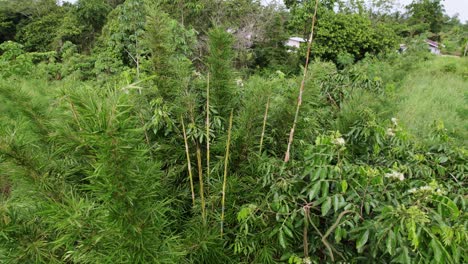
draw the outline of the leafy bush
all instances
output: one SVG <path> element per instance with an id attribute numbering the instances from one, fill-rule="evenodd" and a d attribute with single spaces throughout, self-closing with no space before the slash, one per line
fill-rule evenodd
<path id="1" fill-rule="evenodd" d="M 1 57 L 0 58 L 0 69 L 2 69 L 0 73 L 2 77 L 9 77 L 13 75 L 19 75 L 17 76 L 25 75 L 29 74 L 32 70 L 33 67 L 32 58 L 29 54 L 25 53 L 23 49 L 23 45 L 15 42 L 8 41 L 0 44 Z"/>

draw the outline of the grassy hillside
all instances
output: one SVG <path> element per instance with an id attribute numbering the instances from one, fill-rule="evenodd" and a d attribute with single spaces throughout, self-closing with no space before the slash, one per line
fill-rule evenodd
<path id="1" fill-rule="evenodd" d="M 466 144 L 468 139 L 468 60 L 464 59 L 449 57 L 439 57 L 423 62 L 404 79 L 400 89 L 398 95 L 400 101 L 397 107 L 397 117 L 406 128 L 413 134 L 421 138 L 427 138 L 429 131 L 433 130 L 434 126 L 440 129 L 444 126 L 449 134 L 460 141 Z"/>

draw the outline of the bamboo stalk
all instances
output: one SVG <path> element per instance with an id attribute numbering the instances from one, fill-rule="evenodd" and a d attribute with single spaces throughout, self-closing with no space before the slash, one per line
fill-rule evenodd
<path id="1" fill-rule="evenodd" d="M 141 113 L 141 111 L 139 114 L 140 122 L 143 128 L 146 142 L 150 150 L 151 148 L 151 146 L 148 133 L 146 127 L 145 129 L 145 124 L 144 119 Z"/>
<path id="2" fill-rule="evenodd" d="M 318 4 L 319 0 L 316 0 L 314 13 L 312 21 L 311 30 L 311 31 L 308 44 L 306 60 L 303 74 L 303 78 L 301 84 L 299 92 L 298 101 L 297 105 L 293 124 L 290 132 L 289 137 L 287 148 L 285 155 L 284 162 L 288 162 L 290 158 L 290 151 L 294 136 L 295 129 L 296 129 L 298 119 L 300 107 L 302 104 L 302 98 L 304 90 L 305 82 L 308 70 L 309 61 L 310 57 L 311 49 L 313 42 L 314 32 L 317 12 Z"/>
<path id="3" fill-rule="evenodd" d="M 70 99 L 69 97 L 68 100 L 68 101 L 71 107 L 72 112 L 76 123 L 77 123 L 78 126 L 80 131 L 82 130 L 81 124 L 80 124 L 77 113 L 75 107 L 73 103 Z"/>
<path id="4" fill-rule="evenodd" d="M 199 143 L 198 142 L 196 148 L 197 160 L 198 168 L 200 192 L 201 201 L 202 213 L 202 218 L 204 223 L 206 223 L 206 214 L 205 205 L 204 190 L 203 173 L 202 168 L 201 151 Z"/>
<path id="5" fill-rule="evenodd" d="M 308 225 L 309 221 L 310 209 L 308 205 L 303 207 L 304 213 L 304 217 L 303 236 L 303 240 L 304 258 L 308 258 L 309 256 L 309 251 L 308 253 L 309 248 L 308 237 Z"/>
<path id="6" fill-rule="evenodd" d="M 231 135 L 233 116 L 233 110 L 231 110 L 230 118 L 229 120 L 228 139 L 227 137 L 226 152 L 225 156 L 224 173 L 223 185 L 222 194 L 222 203 L 221 224 L 221 238 L 223 235 L 224 222 L 225 208 L 225 196 L 226 192 L 227 176 L 228 169 L 229 153 L 230 147 Z"/>
<path id="7" fill-rule="evenodd" d="M 270 95 L 267 100 L 267 104 L 266 104 L 264 116 L 262 130 L 260 142 L 259 153 L 261 156 L 262 150 L 264 137 L 265 133 L 266 125 L 268 114 L 269 107 L 270 101 Z"/>
<path id="8" fill-rule="evenodd" d="M 208 72 L 207 83 L 207 88 L 206 92 L 207 96 L 206 109 L 206 151 L 207 149 L 206 158 L 206 163 L 207 169 L 206 167 L 207 179 L 207 191 L 209 194 L 208 190 L 210 183 L 210 136 L 209 132 L 210 124 L 210 114 L 209 116 L 210 108 L 209 110 L 210 104 L 210 92 L 209 94 L 210 88 L 210 75 Z"/>
<path id="9" fill-rule="evenodd" d="M 204 191 L 203 172 L 202 165 L 201 152 L 200 145 L 195 138 L 196 148 L 196 153 L 198 170 L 199 180 L 199 187 L 201 202 L 202 215 L 203 223 L 206 224 L 206 219 L 205 202 Z M 193 125 L 195 128 L 194 109 L 194 108 L 192 104 L 189 105 L 191 106 L 189 109 L 190 117 Z"/>
<path id="10" fill-rule="evenodd" d="M 192 171 L 190 158 L 189 151 L 188 142 L 185 127 L 184 122 L 182 117 L 181 116 L 181 120 L 183 131 L 184 140 L 185 144 L 185 149 L 187 160 L 187 164 L 190 182 L 191 191 L 193 207 L 195 204 L 195 198 L 193 180 Z"/>

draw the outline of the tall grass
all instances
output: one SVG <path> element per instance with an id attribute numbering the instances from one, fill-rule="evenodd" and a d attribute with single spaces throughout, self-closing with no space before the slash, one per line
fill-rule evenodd
<path id="1" fill-rule="evenodd" d="M 468 59 L 441 57 L 430 61 L 422 63 L 420 67 L 412 74 L 405 79 L 399 92 L 400 101 L 397 107 L 397 116 L 406 127 L 415 135 L 419 137 L 424 138 L 428 135 L 435 122 L 443 122 L 447 132 L 465 144 L 468 142 L 468 80 L 463 78 L 463 70 L 468 67 Z"/>

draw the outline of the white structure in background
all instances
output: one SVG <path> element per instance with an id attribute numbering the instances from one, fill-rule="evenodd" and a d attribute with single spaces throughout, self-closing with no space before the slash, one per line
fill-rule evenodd
<path id="1" fill-rule="evenodd" d="M 407 44 L 400 44 L 400 46 L 398 51 L 399 53 L 403 53 L 409 48 L 405 45 Z"/>
<path id="2" fill-rule="evenodd" d="M 433 54 L 437 55 L 441 55 L 441 47 L 445 47 L 446 46 L 442 44 L 428 39 L 424 40 L 424 41 L 427 45 L 428 51 L 429 51 Z M 400 53 L 404 53 L 408 48 L 409 47 L 405 44 L 400 44 L 400 47 L 398 51 Z"/>
<path id="3" fill-rule="evenodd" d="M 425 41 L 428 45 L 430 52 L 436 55 L 440 55 L 441 53 L 439 46 L 446 47 L 442 44 L 440 44 L 437 42 L 429 40 L 425 40 Z"/>
<path id="4" fill-rule="evenodd" d="M 299 48 L 301 43 L 303 43 L 308 42 L 304 39 L 299 37 L 290 37 L 285 44 L 286 47 L 296 48 L 297 49 Z"/>

